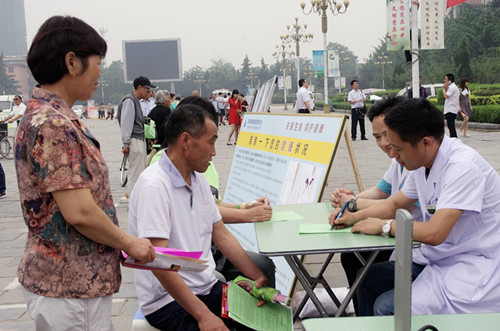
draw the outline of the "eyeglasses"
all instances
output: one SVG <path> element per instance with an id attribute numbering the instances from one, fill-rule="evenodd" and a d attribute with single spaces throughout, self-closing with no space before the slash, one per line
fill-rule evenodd
<path id="1" fill-rule="evenodd" d="M 150 91 L 151 93 L 151 88 L 144 86 L 143 86 L 149 94 Z"/>
<path id="2" fill-rule="evenodd" d="M 12 100 L 16 101 L 21 100 L 19 98 L 15 98 Z"/>

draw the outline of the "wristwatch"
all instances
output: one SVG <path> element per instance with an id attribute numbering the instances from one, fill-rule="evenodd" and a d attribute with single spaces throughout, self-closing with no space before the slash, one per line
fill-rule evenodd
<path id="1" fill-rule="evenodd" d="M 394 222 L 394 219 L 390 219 L 383 224 L 382 229 L 382 236 L 388 238 L 390 237 L 391 223 Z"/>
<path id="2" fill-rule="evenodd" d="M 357 196 L 353 196 L 355 197 L 351 199 L 348 203 L 347 208 L 349 212 L 355 212 L 356 210 L 356 201 L 358 198 Z"/>

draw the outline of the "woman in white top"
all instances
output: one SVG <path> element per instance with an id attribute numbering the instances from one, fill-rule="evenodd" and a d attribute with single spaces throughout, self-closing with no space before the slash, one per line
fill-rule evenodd
<path id="1" fill-rule="evenodd" d="M 459 137 L 471 137 L 467 134 L 469 117 L 471 117 L 473 112 L 470 97 L 470 89 L 468 88 L 469 82 L 467 78 L 462 78 L 459 85 L 460 94 L 459 97 L 460 108 L 460 112 L 464 119 L 461 126 L 459 130 Z"/>

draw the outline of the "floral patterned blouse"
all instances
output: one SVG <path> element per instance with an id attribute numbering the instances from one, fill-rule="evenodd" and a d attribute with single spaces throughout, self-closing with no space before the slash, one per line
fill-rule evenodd
<path id="1" fill-rule="evenodd" d="M 22 210 L 25 222 L 29 230 L 24 253 L 18 269 L 19 282 L 28 290 L 36 294 L 49 297 L 82 298 L 91 298 L 105 296 L 118 292 L 121 281 L 118 250 L 97 243 L 83 236 L 73 226 L 66 222 L 51 193 L 57 191 L 84 188 L 89 188 L 95 202 L 117 227 L 118 222 L 110 188 L 108 169 L 99 148 L 99 144 L 89 131 L 77 117 L 71 108 L 59 96 L 40 88 L 35 88 L 16 136 L 15 153 L 15 160 Z"/>

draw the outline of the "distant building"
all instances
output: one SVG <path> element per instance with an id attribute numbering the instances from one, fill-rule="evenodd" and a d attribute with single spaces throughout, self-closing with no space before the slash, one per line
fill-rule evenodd
<path id="1" fill-rule="evenodd" d="M 3 54 L 3 59 L 6 73 L 16 80 L 20 87 L 20 91 L 25 101 L 29 97 L 35 83 L 28 68 L 26 63 L 27 47 L 26 24 L 25 15 L 24 0 L 0 0 L 0 54 Z"/>
<path id="2" fill-rule="evenodd" d="M 0 0 L 0 54 L 7 56 L 25 56 L 27 53 L 27 45 L 26 28 L 24 4 L 24 0 Z"/>
<path id="3" fill-rule="evenodd" d="M 4 56 L 3 59 L 5 67 L 6 73 L 16 80 L 18 85 L 20 86 L 20 92 L 24 100 L 28 100 L 34 87 L 36 83 L 27 65 L 26 60 L 26 56 Z"/>

